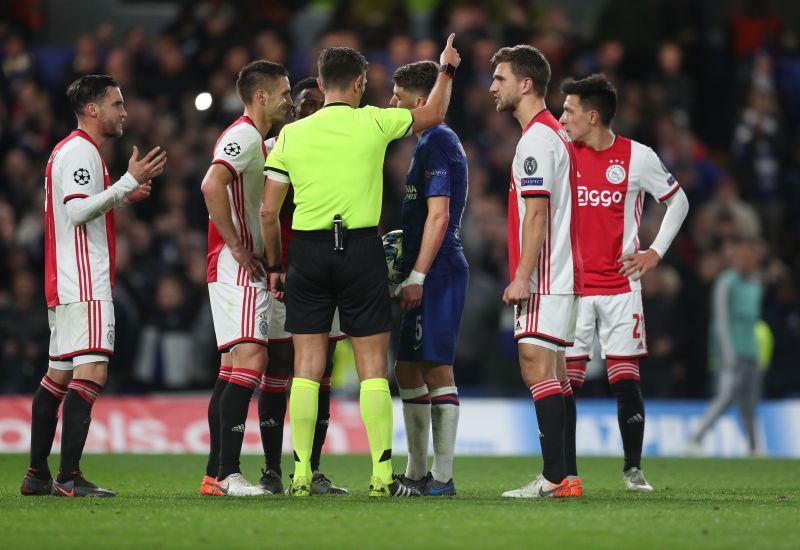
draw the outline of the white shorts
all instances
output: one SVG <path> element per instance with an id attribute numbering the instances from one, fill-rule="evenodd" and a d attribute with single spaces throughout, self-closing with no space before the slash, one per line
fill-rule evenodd
<path id="1" fill-rule="evenodd" d="M 576 330 L 574 346 L 567 350 L 567 358 L 573 360 L 588 359 L 593 354 L 595 333 L 599 334 L 602 357 L 608 359 L 628 359 L 644 357 L 648 354 L 641 294 L 640 290 L 614 295 L 584 296 L 581 300 Z"/>
<path id="2" fill-rule="evenodd" d="M 286 309 L 285 303 L 274 300 L 272 307 L 272 312 L 269 326 L 268 339 L 270 343 L 275 343 L 288 342 L 292 341 L 292 334 L 285 331 Z M 340 330 L 338 307 L 335 311 L 329 336 L 329 340 L 337 341 L 345 338 L 347 336 Z"/>
<path id="3" fill-rule="evenodd" d="M 533 294 L 526 304 L 519 306 L 515 306 L 515 327 L 514 336 L 518 343 L 537 345 L 555 351 L 572 345 L 574 337 L 578 308 L 579 297 L 571 294 L 553 295 Z"/>
<path id="4" fill-rule="evenodd" d="M 238 344 L 247 342 L 267 345 L 271 308 L 273 301 L 271 293 L 264 288 L 239 286 L 216 282 L 208 283 L 212 314 L 218 348 L 223 353 L 228 352 Z"/>
<path id="5" fill-rule="evenodd" d="M 114 352 L 115 325 L 114 306 L 112 301 L 88 301 L 55 306 L 48 309 L 48 319 L 50 330 L 49 355 L 49 367 L 59 370 L 71 370 L 75 367 L 87 363 L 108 361 Z"/>

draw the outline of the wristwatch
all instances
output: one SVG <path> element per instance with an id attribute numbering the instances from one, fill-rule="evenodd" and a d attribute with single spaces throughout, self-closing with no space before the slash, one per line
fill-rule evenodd
<path id="1" fill-rule="evenodd" d="M 455 66 L 448 63 L 446 63 L 439 66 L 438 71 L 441 73 L 443 73 L 452 78 L 455 76 L 456 68 Z"/>

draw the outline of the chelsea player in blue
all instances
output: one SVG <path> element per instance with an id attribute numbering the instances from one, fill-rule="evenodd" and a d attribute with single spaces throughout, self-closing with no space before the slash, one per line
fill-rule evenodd
<path id="1" fill-rule="evenodd" d="M 424 495 L 456 495 L 452 467 L 459 412 L 459 400 L 453 372 L 455 348 L 465 301 L 468 281 L 468 265 L 463 253 L 459 230 L 468 192 L 468 175 L 466 155 L 457 135 L 446 125 L 440 124 L 417 135 L 418 141 L 406 180 L 406 194 L 402 205 L 403 233 L 403 271 L 406 277 L 396 291 L 403 313 L 400 342 L 394 374 L 400 388 L 409 452 L 407 469 L 400 482 L 416 487 Z M 428 60 L 403 66 L 394 73 L 393 106 L 410 110 L 423 105 L 437 78 L 438 65 Z M 430 473 L 427 468 L 428 441 L 431 425 L 433 432 L 434 458 Z"/>

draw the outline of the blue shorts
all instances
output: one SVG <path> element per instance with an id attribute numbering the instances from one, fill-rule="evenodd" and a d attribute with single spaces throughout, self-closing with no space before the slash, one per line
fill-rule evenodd
<path id="1" fill-rule="evenodd" d="M 431 361 L 437 364 L 452 365 L 454 361 L 455 349 L 466 298 L 469 274 L 468 266 L 439 273 L 430 273 L 425 279 L 423 297 L 420 307 L 403 314 L 400 335 L 400 343 L 397 357 L 398 361 Z"/>

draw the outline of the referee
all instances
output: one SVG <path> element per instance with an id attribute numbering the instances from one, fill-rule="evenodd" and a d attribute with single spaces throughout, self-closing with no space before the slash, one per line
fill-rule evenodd
<path id="1" fill-rule="evenodd" d="M 387 356 L 391 318 L 384 251 L 376 228 L 381 214 L 384 152 L 391 141 L 417 133 L 443 122 L 449 103 L 453 77 L 461 58 L 452 45 L 455 34 L 451 34 L 440 57 L 440 74 L 426 104 L 414 110 L 359 107 L 366 85 L 367 62 L 362 54 L 350 48 L 334 47 L 323 50 L 318 60 L 319 82 L 326 103 L 316 114 L 283 127 L 265 165 L 266 182 L 262 204 L 262 228 L 272 291 L 280 300 L 281 256 L 279 213 L 290 183 L 294 189 L 295 210 L 285 280 L 286 330 L 292 333 L 295 347 L 295 372 L 289 409 L 296 469 L 289 494 L 296 496 L 310 495 L 310 458 L 317 415 L 319 384 L 324 370 L 328 341 L 334 311 L 338 306 L 342 331 L 351 336 L 357 371 L 361 381 L 360 407 L 370 446 L 373 465 L 369 496 L 419 496 L 419 492 L 394 481 L 391 462 L 392 406 L 388 382 Z"/>

